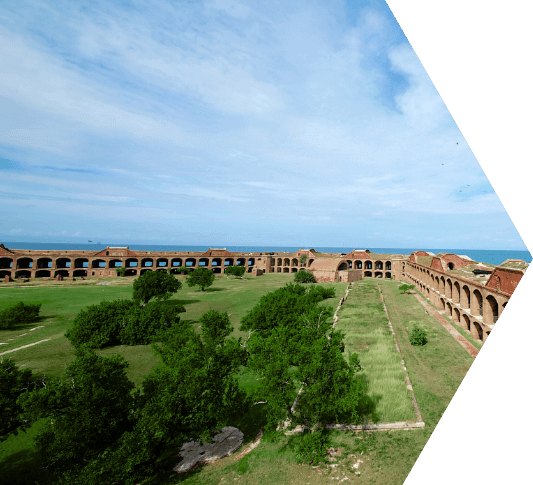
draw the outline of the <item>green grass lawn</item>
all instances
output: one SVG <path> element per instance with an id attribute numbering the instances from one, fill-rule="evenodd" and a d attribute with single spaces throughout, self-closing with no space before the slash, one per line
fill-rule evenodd
<path id="1" fill-rule="evenodd" d="M 348 478 L 347 483 L 374 484 L 402 484 L 474 360 L 431 315 L 426 315 L 423 308 L 413 295 L 403 295 L 398 290 L 399 282 L 379 280 L 386 304 L 426 427 L 418 430 L 381 432 L 360 436 L 338 430 L 332 433 L 333 442 L 340 452 L 335 469 L 324 466 L 316 468 L 297 464 L 294 450 L 296 437 L 284 437 L 276 444 L 263 439 L 260 445 L 239 462 L 234 455 L 179 477 L 169 472 L 147 480 L 143 484 L 172 484 L 178 481 L 193 484 L 237 483 L 242 484 L 319 484 L 332 483 L 332 478 Z M 49 342 L 9 354 L 16 362 L 48 375 L 60 375 L 68 362 L 73 359 L 73 350 L 63 335 L 75 315 L 81 308 L 105 299 L 126 298 L 131 296 L 131 283 L 127 285 L 9 289 L 0 288 L 0 309 L 21 300 L 27 302 L 43 301 L 42 314 L 46 317 L 40 324 L 46 327 L 33 331 L 30 336 L 18 337 L 12 347 L 51 337 Z M 182 316 L 197 326 L 200 315 L 211 308 L 232 313 L 230 318 L 237 329 L 241 319 L 263 295 L 291 281 L 293 275 L 269 274 L 243 280 L 218 277 L 211 291 L 202 292 L 185 287 L 173 297 L 183 302 L 188 311 Z M 11 437 L 0 445 L 0 478 L 20 477 L 23 484 L 42 483 L 38 458 L 32 448 L 31 436 L 36 433 L 33 427 L 27 434 Z M 375 280 L 365 279 L 361 288 L 352 291 L 340 314 L 339 324 L 353 312 L 351 318 L 356 321 L 369 321 L 369 327 L 362 326 L 359 338 L 377 338 L 383 327 L 382 318 L 374 301 L 378 297 Z M 138 384 L 156 363 L 149 346 L 119 346 L 101 350 L 105 354 L 121 353 L 130 363 L 129 376 Z M 257 405 L 236 424 L 245 434 L 245 446 L 253 439 L 265 421 L 261 406 Z M 429 341 L 424 347 L 412 347 L 408 339 L 408 329 L 416 322 L 427 329 Z M 346 283 L 331 284 L 338 290 L 335 299 L 322 302 L 336 307 L 346 288 Z M 238 378 L 249 391 L 257 384 L 253 376 L 244 373 Z M 354 335 L 349 344 L 363 357 L 363 347 L 370 344 L 358 340 Z M 161 462 L 168 467 L 176 465 L 176 460 L 165 456 Z M 7 333 L 0 332 L 0 341 L 5 342 Z M 10 335 L 26 333 L 24 329 L 18 329 Z M 362 460 L 357 469 L 351 468 L 357 460 Z M 372 366 L 368 360 L 365 370 L 369 373 Z M 363 310 L 357 307 L 357 301 L 363 304 Z"/>

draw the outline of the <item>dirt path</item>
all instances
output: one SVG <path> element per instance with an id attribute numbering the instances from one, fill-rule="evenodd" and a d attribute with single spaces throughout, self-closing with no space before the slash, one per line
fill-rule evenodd
<path id="1" fill-rule="evenodd" d="M 42 343 L 46 341 L 48 341 L 51 339 L 46 339 L 33 343 L 29 344 L 13 349 L 0 353 L 0 356 L 6 354 L 29 347 Z"/>
<path id="2" fill-rule="evenodd" d="M 415 292 L 411 292 L 417 299 L 439 322 L 465 349 L 474 359 L 478 354 L 479 350 L 475 347 L 452 326 L 441 314 L 427 303 L 419 294 Z"/>

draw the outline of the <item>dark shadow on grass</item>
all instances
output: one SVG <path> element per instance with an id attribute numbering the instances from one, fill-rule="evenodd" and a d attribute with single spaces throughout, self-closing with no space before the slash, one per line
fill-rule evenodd
<path id="1" fill-rule="evenodd" d="M 172 307 L 173 306 L 183 306 L 188 304 L 197 303 L 201 301 L 199 300 L 186 300 L 170 299 L 165 301 L 161 301 L 157 303 L 159 305 Z"/>
<path id="2" fill-rule="evenodd" d="M 206 292 L 215 292 L 224 291 L 227 289 L 225 288 L 207 288 L 203 291 Z"/>
<path id="3" fill-rule="evenodd" d="M 0 483 L 7 485 L 33 485 L 38 482 L 41 483 L 46 483 L 46 471 L 41 468 L 41 462 L 39 454 L 34 451 L 26 449 L 10 454 L 0 461 Z"/>

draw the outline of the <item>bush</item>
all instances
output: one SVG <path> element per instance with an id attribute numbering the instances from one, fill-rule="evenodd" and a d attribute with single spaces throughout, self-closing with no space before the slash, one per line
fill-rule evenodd
<path id="1" fill-rule="evenodd" d="M 185 312 L 185 308 L 181 305 L 177 305 L 171 306 L 158 303 L 150 303 L 143 308 L 137 307 L 131 310 L 125 317 L 122 323 L 122 328 L 119 335 L 120 343 L 127 345 L 145 345 L 150 343 L 155 335 L 177 324 L 180 320 L 179 313 Z"/>
<path id="2" fill-rule="evenodd" d="M 0 329 L 4 330 L 9 329 L 18 324 L 30 323 L 36 319 L 39 315 L 41 304 L 24 304 L 22 301 L 12 307 L 8 308 L 2 312 L 0 312 Z"/>
<path id="3" fill-rule="evenodd" d="M 136 302 L 129 300 L 117 300 L 109 302 L 104 301 L 97 305 L 91 305 L 85 310 L 81 310 L 74 320 L 73 325 L 65 334 L 74 347 L 79 347 L 85 345 L 91 348 L 99 348 L 111 343 L 119 343 L 119 337 L 125 317 L 135 309 L 139 308 Z"/>
<path id="4" fill-rule="evenodd" d="M 246 267 L 244 266 L 229 266 L 224 270 L 225 274 L 232 275 L 242 278 L 246 271 Z"/>
<path id="5" fill-rule="evenodd" d="M 295 275 L 294 281 L 297 283 L 315 283 L 316 281 L 313 273 L 309 271 L 298 271 Z"/>
<path id="6" fill-rule="evenodd" d="M 409 334 L 409 340 L 411 344 L 411 345 L 420 346 L 425 345 L 427 342 L 427 333 L 425 329 L 417 325 L 415 325 Z"/>
<path id="7" fill-rule="evenodd" d="M 331 439 L 327 431 L 323 429 L 319 429 L 313 432 L 312 432 L 307 429 L 300 438 L 297 444 L 296 450 L 297 460 L 300 463 L 304 462 L 312 465 L 316 465 L 321 461 L 323 461 L 328 449 L 331 445 Z"/>
<path id="8" fill-rule="evenodd" d="M 181 283 L 173 275 L 160 271 L 147 271 L 133 282 L 133 300 L 145 305 L 153 298 L 156 300 L 166 300 L 181 288 Z"/>

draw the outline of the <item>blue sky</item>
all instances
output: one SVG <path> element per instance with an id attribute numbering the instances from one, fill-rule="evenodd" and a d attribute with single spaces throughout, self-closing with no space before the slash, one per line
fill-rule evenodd
<path id="1" fill-rule="evenodd" d="M 182 2 L 55 2 L 22 1 L 0 4 L 0 241 L 86 242 L 197 245 L 257 245 L 319 247 L 404 247 L 488 249 L 526 249 L 500 201 L 384 1 L 251 2 L 226 0 Z"/>

